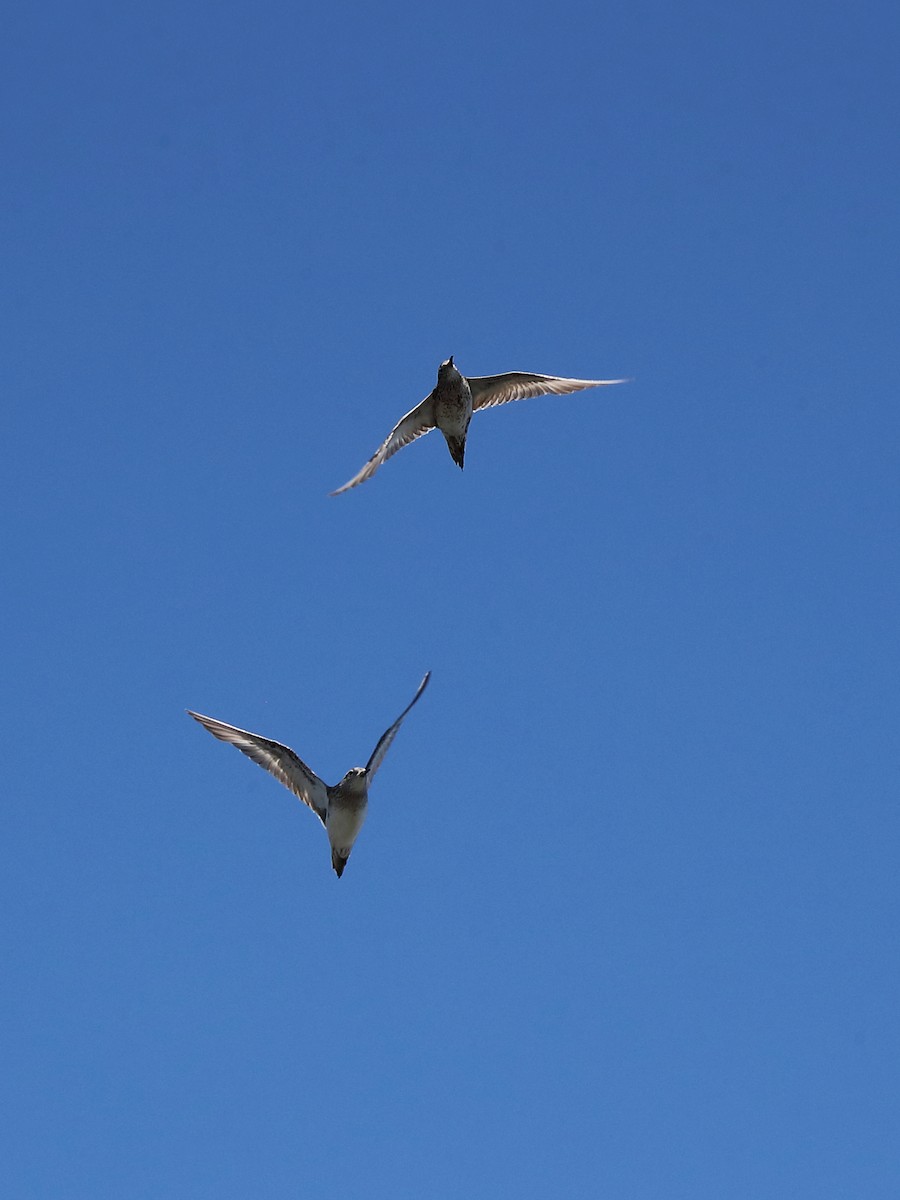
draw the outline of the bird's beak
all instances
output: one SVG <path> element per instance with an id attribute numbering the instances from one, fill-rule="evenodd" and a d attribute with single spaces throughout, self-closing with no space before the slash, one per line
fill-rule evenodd
<path id="1" fill-rule="evenodd" d="M 453 361 L 453 357 L 452 354 L 449 358 L 449 365 L 452 366 L 454 365 Z"/>

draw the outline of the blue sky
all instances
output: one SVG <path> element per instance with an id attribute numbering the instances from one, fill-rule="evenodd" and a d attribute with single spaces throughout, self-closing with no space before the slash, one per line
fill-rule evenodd
<path id="1" fill-rule="evenodd" d="M 894 1198 L 900 1185 L 898 894 L 898 445 L 898 17 L 894 5 L 485 5 L 309 7 L 260 4 L 20 5 L 7 15 L 2 48 L 2 311 L 5 802 L 2 808 L 2 1193 L 17 1197 L 339 1197 Z M 366 758 L 429 668 L 434 676 L 373 783 L 368 821 L 340 882 L 316 819 L 275 782 L 184 716 L 189 707 L 288 743 L 329 783 Z M 634 376 L 628 387 L 526 401 L 476 416 L 461 474 L 436 433 L 401 452 L 358 490 L 330 499 L 433 383 L 448 354 L 469 375 L 522 370 L 586 377 Z"/>

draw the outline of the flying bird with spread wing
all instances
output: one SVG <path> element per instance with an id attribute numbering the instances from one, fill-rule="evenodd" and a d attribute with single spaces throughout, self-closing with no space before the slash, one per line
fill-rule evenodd
<path id="1" fill-rule="evenodd" d="M 190 715 L 218 739 L 231 744 L 268 771 L 307 805 L 321 821 L 327 833 L 332 853 L 332 867 L 340 878 L 367 815 L 368 787 L 382 762 L 404 719 L 422 695 L 430 679 L 430 670 L 422 680 L 411 702 L 380 738 L 365 768 L 353 767 L 335 786 L 328 786 L 287 746 L 187 709 Z"/>
<path id="2" fill-rule="evenodd" d="M 515 372 L 483 377 L 466 377 L 455 367 L 452 356 L 439 365 L 437 385 L 426 398 L 400 420 L 376 452 L 355 476 L 330 495 L 338 495 L 368 480 L 386 460 L 402 448 L 437 427 L 444 436 L 454 462 L 463 469 L 467 432 L 473 412 L 512 401 L 547 394 L 565 394 L 585 389 L 628 382 L 628 379 L 584 380 L 521 372 Z"/>

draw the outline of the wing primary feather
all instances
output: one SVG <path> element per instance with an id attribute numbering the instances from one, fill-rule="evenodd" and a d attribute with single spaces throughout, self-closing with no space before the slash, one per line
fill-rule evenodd
<path id="1" fill-rule="evenodd" d="M 559 377 L 523 372 L 511 372 L 487 377 L 468 377 L 473 400 L 473 411 L 517 400 L 548 394 L 565 394 L 594 387 L 614 385 L 630 381 L 626 379 L 588 380 Z"/>
<path id="2" fill-rule="evenodd" d="M 369 479 L 388 458 L 407 445 L 432 429 L 434 425 L 432 398 L 431 394 L 411 411 L 404 415 L 375 453 L 354 477 L 329 495 L 335 496 L 342 493 Z"/>
<path id="3" fill-rule="evenodd" d="M 299 757 L 292 749 L 275 741 L 187 709 L 188 714 L 218 739 L 232 745 L 267 771 L 312 809 L 324 825 L 328 801 L 326 785 Z"/>
<path id="4" fill-rule="evenodd" d="M 421 682 L 413 698 L 397 719 L 385 732 L 379 740 L 370 758 L 366 768 L 368 780 L 370 782 L 383 760 L 403 721 L 422 695 L 431 677 L 431 671 L 428 671 Z"/>

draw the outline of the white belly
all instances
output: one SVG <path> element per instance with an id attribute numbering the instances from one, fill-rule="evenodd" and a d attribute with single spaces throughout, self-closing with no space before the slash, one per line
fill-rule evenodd
<path id="1" fill-rule="evenodd" d="M 342 852 L 349 852 L 361 829 L 367 814 L 367 805 L 358 808 L 342 807 L 333 807 L 329 813 L 326 827 L 331 845 L 336 849 Z"/>

